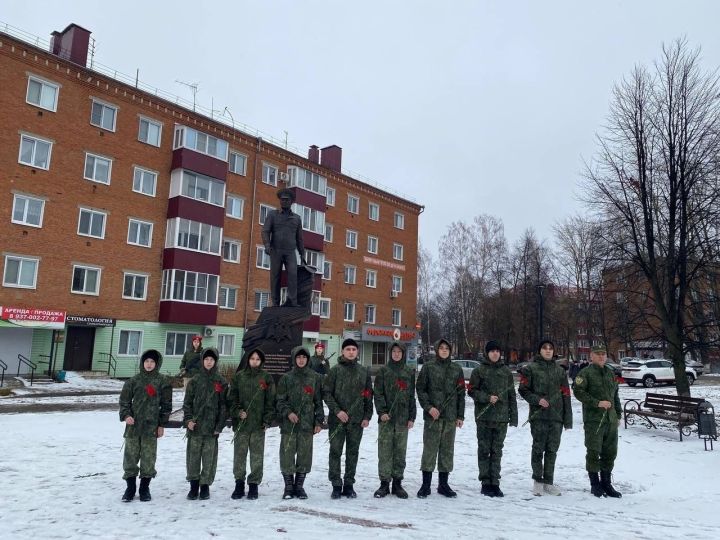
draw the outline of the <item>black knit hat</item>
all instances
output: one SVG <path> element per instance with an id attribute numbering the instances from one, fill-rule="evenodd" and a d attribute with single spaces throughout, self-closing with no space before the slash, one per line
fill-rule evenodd
<path id="1" fill-rule="evenodd" d="M 485 354 L 488 354 L 490 351 L 495 350 L 502 351 L 500 344 L 496 341 L 492 340 L 486 343 L 485 348 Z"/>
<path id="2" fill-rule="evenodd" d="M 540 352 L 543 346 L 543 345 L 547 344 L 551 345 L 553 349 L 555 348 L 554 344 L 552 341 L 552 340 L 546 338 L 546 339 L 541 340 L 538 346 L 538 353 Z"/>
<path id="3" fill-rule="evenodd" d="M 343 349 L 348 346 L 353 346 L 359 349 L 358 344 L 355 340 L 351 338 L 346 338 L 342 343 L 341 349 Z"/>
<path id="4" fill-rule="evenodd" d="M 143 362 L 147 359 L 151 359 L 155 361 L 157 363 L 161 360 L 162 356 L 159 351 L 158 351 L 154 349 L 149 349 L 142 353 L 141 360 Z"/>

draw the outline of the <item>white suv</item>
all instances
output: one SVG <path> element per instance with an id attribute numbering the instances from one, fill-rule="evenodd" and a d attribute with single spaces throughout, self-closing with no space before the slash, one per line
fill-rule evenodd
<path id="1" fill-rule="evenodd" d="M 675 382 L 675 376 L 672 362 L 664 359 L 651 359 L 647 360 L 636 360 L 627 362 L 622 371 L 622 377 L 629 386 L 635 386 L 640 382 L 647 388 L 653 387 L 659 383 L 664 383 L 671 384 Z M 693 385 L 697 377 L 695 370 L 687 366 L 685 370 L 689 385 Z"/>

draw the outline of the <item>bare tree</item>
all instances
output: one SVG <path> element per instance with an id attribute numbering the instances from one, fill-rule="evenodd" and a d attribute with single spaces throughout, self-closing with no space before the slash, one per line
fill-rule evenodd
<path id="1" fill-rule="evenodd" d="M 689 291 L 700 289 L 710 268 L 717 260 L 720 244 L 718 236 L 719 213 L 720 87 L 717 74 L 704 71 L 700 65 L 700 50 L 691 50 L 683 39 L 662 49 L 662 56 L 651 69 L 639 66 L 626 78 L 615 86 L 607 126 L 598 137 L 599 150 L 595 162 L 586 168 L 585 198 L 600 222 L 602 237 L 612 249 L 613 262 L 624 271 L 637 271 L 645 281 L 648 299 L 658 320 L 654 328 L 667 345 L 667 352 L 673 363 L 678 394 L 689 395 L 689 384 L 685 377 L 684 356 L 695 335 L 687 326 Z"/>

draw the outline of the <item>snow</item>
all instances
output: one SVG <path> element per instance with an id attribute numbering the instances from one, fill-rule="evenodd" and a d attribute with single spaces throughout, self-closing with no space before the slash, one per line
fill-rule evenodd
<path id="1" fill-rule="evenodd" d="M 720 521 L 716 506 L 720 496 L 720 442 L 714 452 L 706 452 L 695 434 L 680 443 L 676 428 L 649 430 L 639 425 L 620 430 L 619 454 L 615 472 L 615 486 L 624 494 L 620 501 L 591 497 L 584 465 L 583 434 L 579 402 L 573 399 L 575 428 L 565 432 L 557 461 L 556 482 L 564 491 L 561 497 L 534 497 L 530 494 L 530 426 L 508 429 L 501 484 L 506 496 L 503 500 L 481 497 L 477 477 L 475 427 L 468 398 L 468 422 L 456 435 L 455 470 L 449 480 L 459 498 L 447 499 L 434 492 L 438 475 L 434 475 L 433 494 L 424 501 L 414 497 L 420 482 L 419 462 L 422 450 L 422 419 L 410 433 L 405 484 L 411 496 L 408 500 L 372 498 L 378 485 L 376 453 L 377 425 L 375 417 L 361 444 L 356 487 L 358 499 L 331 501 L 327 473 L 327 431 L 315 437 L 314 466 L 306 481 L 307 501 L 281 500 L 282 484 L 278 463 L 279 430 L 267 430 L 264 476 L 258 501 L 232 501 L 229 496 L 233 488 L 231 434 L 227 429 L 220 437 L 218 472 L 209 501 L 186 501 L 184 430 L 168 429 L 158 445 L 157 478 L 151 483 L 152 502 L 122 503 L 122 426 L 115 411 L 0 414 L 0 476 L 4 484 L 0 501 L 0 536 L 4 539 L 45 538 L 237 538 L 241 537 L 298 539 L 323 537 L 364 538 L 380 534 L 385 538 L 521 538 L 536 539 L 564 537 L 605 539 L 683 538 L 704 539 L 715 537 Z M 720 408 L 720 385 L 710 381 L 693 387 L 693 395 L 704 397 Z M 642 398 L 646 389 L 621 387 L 621 399 Z M 527 416 L 527 405 L 519 399 L 521 424 Z M 181 406 L 181 393 L 175 392 L 174 408 Z M 651 390 L 672 393 L 672 387 Z"/>
<path id="2" fill-rule="evenodd" d="M 76 372 L 69 371 L 65 373 L 65 383 L 60 383 L 42 384 L 30 385 L 30 381 L 20 377 L 16 378 L 26 386 L 19 388 L 14 388 L 12 392 L 16 395 L 27 395 L 53 393 L 68 393 L 75 392 L 80 393 L 90 391 L 113 391 L 120 392 L 124 383 L 120 380 L 104 377 L 93 377 L 87 378 Z"/>

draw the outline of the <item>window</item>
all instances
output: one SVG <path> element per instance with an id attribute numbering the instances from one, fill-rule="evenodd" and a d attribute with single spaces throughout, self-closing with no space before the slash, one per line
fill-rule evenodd
<path id="1" fill-rule="evenodd" d="M 369 219 L 375 221 L 379 221 L 380 215 L 380 208 L 378 204 L 374 203 L 369 203 Z"/>
<path id="2" fill-rule="evenodd" d="M 326 204 L 329 206 L 335 206 L 335 193 L 336 193 L 334 188 L 327 187 L 326 190 Z"/>
<path id="3" fill-rule="evenodd" d="M 262 182 L 269 185 L 273 186 L 277 186 L 278 169 L 277 167 L 264 163 L 263 162 L 262 175 Z"/>
<path id="4" fill-rule="evenodd" d="M 138 141 L 154 146 L 159 147 L 161 143 L 162 123 L 144 117 L 140 117 L 139 122 L 139 126 Z"/>
<path id="5" fill-rule="evenodd" d="M 219 300 L 218 304 L 219 308 L 228 309 L 236 309 L 237 293 L 238 289 L 239 288 L 225 285 L 221 285 L 219 291 Z"/>
<path id="6" fill-rule="evenodd" d="M 5 265 L 3 279 L 3 286 L 9 287 L 28 288 L 36 289 L 36 284 L 39 259 L 35 258 L 11 255 L 5 255 Z"/>
<path id="7" fill-rule="evenodd" d="M 224 161 L 228 161 L 228 143 L 225 141 L 185 126 L 176 125 L 175 129 L 173 149 L 182 147 L 199 152 Z"/>
<path id="8" fill-rule="evenodd" d="M 119 338 L 118 351 L 117 350 L 119 356 L 136 356 L 140 355 L 142 339 L 142 331 L 126 330 L 121 330 Z"/>
<path id="9" fill-rule="evenodd" d="M 357 237 L 358 235 L 356 231 L 350 230 L 346 230 L 346 247 L 353 249 L 357 249 Z"/>
<path id="10" fill-rule="evenodd" d="M 222 228 L 182 218 L 172 218 L 167 221 L 166 249 L 175 247 L 217 255 L 220 255 L 221 249 Z"/>
<path id="11" fill-rule="evenodd" d="M 183 171 L 174 172 L 171 181 L 171 188 L 170 197 L 180 195 L 218 206 L 223 206 L 225 203 L 225 183 L 221 181 L 217 180 L 188 171 L 182 170 Z"/>
<path id="12" fill-rule="evenodd" d="M 332 244 L 333 238 L 334 229 L 333 225 L 325 223 L 324 241 Z"/>
<path id="13" fill-rule="evenodd" d="M 240 258 L 240 254 L 241 246 L 240 242 L 233 240 L 229 240 L 227 239 L 223 241 L 223 260 L 229 262 L 238 263 Z"/>
<path id="14" fill-rule="evenodd" d="M 351 195 L 348 195 L 347 210 L 351 213 L 355 214 L 359 214 L 359 197 Z"/>
<path id="15" fill-rule="evenodd" d="M 32 76 L 28 77 L 28 84 L 26 98 L 27 103 L 34 105 L 53 112 L 57 110 L 59 87 L 57 84 Z"/>
<path id="16" fill-rule="evenodd" d="M 372 254 L 378 254 L 378 238 L 374 236 L 369 235 L 368 237 L 367 246 L 367 251 Z"/>
<path id="17" fill-rule="evenodd" d="M 321 211 L 315 210 L 305 206 L 297 204 L 292 204 L 292 211 L 300 215 L 303 229 L 312 232 L 319 234 L 324 234 L 325 230 L 325 213 Z"/>
<path id="18" fill-rule="evenodd" d="M 402 244 L 394 243 L 393 246 L 393 258 L 396 260 L 402 261 L 403 259 L 403 246 Z"/>
<path id="19" fill-rule="evenodd" d="M 308 265 L 313 267 L 316 269 L 316 273 L 322 272 L 324 265 L 324 253 L 315 250 L 305 249 L 305 258 Z M 299 253 L 297 257 L 298 261 L 298 264 L 300 264 Z"/>
<path id="20" fill-rule="evenodd" d="M 229 157 L 229 171 L 236 174 L 245 176 L 246 174 L 247 157 L 245 155 L 234 152 L 230 152 Z"/>
<path id="21" fill-rule="evenodd" d="M 265 291 L 256 291 L 254 297 L 255 295 L 254 306 L 254 311 L 261 311 L 269 305 L 270 299 L 270 293 Z"/>
<path id="22" fill-rule="evenodd" d="M 96 267 L 83 266 L 79 265 L 73 265 L 73 272 L 71 290 L 73 293 L 93 295 L 98 295 L 101 275 L 101 269 Z"/>
<path id="23" fill-rule="evenodd" d="M 161 296 L 161 300 L 174 300 L 186 302 L 209 304 L 216 304 L 217 300 L 218 282 L 219 276 L 210 274 L 174 269 L 163 270 L 163 280 Z"/>
<path id="24" fill-rule="evenodd" d="M 297 186 L 301 188 L 318 194 L 322 196 L 326 196 L 327 188 L 327 183 L 326 178 L 314 172 L 297 167 L 293 166 L 288 168 L 289 178 L 288 187 Z"/>
<path id="25" fill-rule="evenodd" d="M 311 300 L 311 315 L 316 316 L 320 316 L 320 291 L 312 291 Z"/>
<path id="26" fill-rule="evenodd" d="M 375 324 L 376 305 L 366 305 L 365 308 L 365 322 L 368 324 Z"/>
<path id="27" fill-rule="evenodd" d="M 195 333 L 168 332 L 166 335 L 166 339 L 165 356 L 182 356 L 186 350 L 192 346 L 192 340 L 195 334 Z"/>
<path id="28" fill-rule="evenodd" d="M 398 293 L 402 292 L 402 277 L 398 276 L 392 276 L 392 291 Z"/>
<path id="29" fill-rule="evenodd" d="M 153 224 L 150 222 L 146 222 L 134 219 L 129 219 L 128 235 L 127 242 L 128 244 L 146 247 L 151 247 Z"/>
<path id="30" fill-rule="evenodd" d="M 386 359 L 387 344 L 380 342 L 372 342 L 372 354 L 371 359 L 372 365 L 385 365 Z"/>
<path id="31" fill-rule="evenodd" d="M 221 356 L 230 356 L 234 355 L 235 336 L 231 334 L 218 334 L 217 339 L 217 345 L 218 351 Z"/>
<path id="32" fill-rule="evenodd" d="M 244 198 L 234 195 L 228 194 L 226 200 L 226 215 L 233 218 L 238 219 L 243 219 L 244 213 Z"/>
<path id="33" fill-rule="evenodd" d="M 372 288 L 376 288 L 377 284 L 377 271 L 375 270 L 366 270 L 366 286 Z"/>
<path id="34" fill-rule="evenodd" d="M 134 167 L 133 187 L 133 191 L 139 193 L 153 197 L 156 195 L 157 173 L 140 167 Z"/>
<path id="35" fill-rule="evenodd" d="M 106 184 L 110 184 L 111 176 L 112 160 L 108 158 L 88 153 L 86 153 L 84 174 L 84 178 L 93 181 Z"/>
<path id="36" fill-rule="evenodd" d="M 332 262 L 325 260 L 323 266 L 323 279 L 326 280 L 331 280 L 332 272 Z"/>
<path id="37" fill-rule="evenodd" d="M 265 251 L 264 246 L 257 246 L 256 255 L 256 267 L 265 269 L 269 270 L 271 265 L 270 261 L 270 257 Z"/>
<path id="38" fill-rule="evenodd" d="M 102 212 L 83 208 L 81 208 L 79 212 L 79 220 L 77 234 L 83 236 L 88 236 L 101 239 L 104 238 L 105 230 L 106 214 Z"/>
<path id="39" fill-rule="evenodd" d="M 354 266 L 346 265 L 344 268 L 344 282 L 347 284 L 356 284 L 356 267 Z"/>
<path id="40" fill-rule="evenodd" d="M 404 214 L 403 214 L 399 212 L 395 212 L 394 215 L 394 227 L 400 229 L 404 229 Z"/>
<path id="41" fill-rule="evenodd" d="M 344 302 L 344 321 L 349 322 L 354 322 L 355 318 L 355 303 L 351 302 Z"/>
<path id="42" fill-rule="evenodd" d="M 93 99 L 91 110 L 91 118 L 90 123 L 95 126 L 99 127 L 102 129 L 114 132 L 116 124 L 117 108 L 106 103 Z"/>
<path id="43" fill-rule="evenodd" d="M 393 307 L 392 312 L 392 326 L 400 326 L 401 324 L 401 310 Z"/>
<path id="44" fill-rule="evenodd" d="M 265 220 L 266 220 L 268 215 L 271 211 L 275 210 L 275 208 L 267 205 L 261 204 L 260 203 L 259 212 L 259 223 L 264 226 Z"/>
<path id="45" fill-rule="evenodd" d="M 14 194 L 12 215 L 11 219 L 12 223 L 20 224 L 35 227 L 42 227 L 45 200 L 27 195 Z"/>
<path id="46" fill-rule="evenodd" d="M 320 298 L 319 313 L 320 318 L 329 319 L 330 317 L 331 299 L 327 298 Z"/>
<path id="47" fill-rule="evenodd" d="M 128 272 L 125 272 L 123 282 L 123 292 L 122 297 L 126 299 L 139 300 L 146 300 L 147 296 L 147 288 L 148 276 L 145 274 L 140 274 Z"/>
<path id="48" fill-rule="evenodd" d="M 52 142 L 28 135 L 21 135 L 20 151 L 18 161 L 22 164 L 41 169 L 49 170 L 52 148 Z"/>

